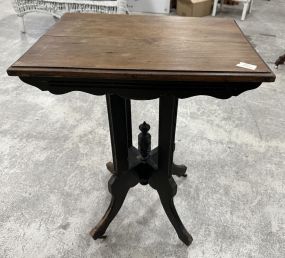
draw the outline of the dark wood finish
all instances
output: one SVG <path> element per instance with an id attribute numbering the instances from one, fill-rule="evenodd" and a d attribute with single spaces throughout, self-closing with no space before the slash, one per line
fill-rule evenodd
<path id="1" fill-rule="evenodd" d="M 110 179 L 108 185 L 109 190 L 112 196 L 111 202 L 104 216 L 96 226 L 90 233 L 94 239 L 102 238 L 107 228 L 120 209 L 130 188 L 136 185 L 139 181 L 131 168 L 129 171 L 129 148 L 128 144 L 130 143 L 129 135 L 131 135 L 130 115 L 130 102 L 118 96 L 109 94 L 106 96 L 110 131 L 113 159 L 113 163 L 107 163 L 107 168 L 114 174 Z"/>
<path id="2" fill-rule="evenodd" d="M 183 225 L 178 215 L 174 205 L 173 199 L 177 191 L 177 186 L 172 176 L 173 171 L 180 176 L 185 174 L 186 167 L 174 165 L 173 160 L 174 143 L 177 112 L 178 98 L 171 96 L 164 96 L 160 98 L 159 129 L 159 143 L 158 147 L 151 151 L 151 138 L 149 132 L 150 126 L 145 122 L 140 125 L 141 134 L 139 134 L 138 149 L 132 146 L 128 146 L 128 139 L 127 134 L 129 126 L 127 122 L 126 102 L 125 99 L 115 95 L 107 95 L 107 101 L 110 130 L 112 142 L 113 162 L 107 163 L 107 168 L 114 174 L 109 181 L 109 190 L 112 195 L 111 203 L 105 214 L 98 224 L 90 233 L 94 239 L 103 238 L 107 228 L 120 209 L 130 188 L 139 183 L 143 185 L 150 184 L 158 193 L 164 209 L 178 236 L 186 245 L 190 245 L 193 239 Z M 128 106 L 127 110 L 130 110 L 130 106 Z"/>
<path id="3" fill-rule="evenodd" d="M 151 136 L 149 132 L 148 132 L 150 129 L 150 125 L 145 122 L 143 122 L 139 127 L 139 128 L 141 132 L 138 136 L 138 149 L 140 153 L 141 157 L 142 160 L 146 160 L 148 159 L 151 152 Z"/>
<path id="4" fill-rule="evenodd" d="M 182 242 L 188 246 L 192 243 L 193 239 L 192 237 L 185 228 L 179 217 L 174 204 L 173 199 L 177 192 L 177 186 L 173 178 L 172 177 L 168 177 L 165 175 L 160 174 L 162 173 L 155 173 L 154 176 L 150 178 L 150 180 L 149 184 L 155 189 L 156 189 L 159 195 L 161 202 L 166 213 L 169 219 L 176 231 L 179 238 Z"/>
<path id="5" fill-rule="evenodd" d="M 131 100 L 129 99 L 125 99 L 125 106 L 126 120 L 127 136 L 128 141 L 128 145 L 129 149 L 133 144 L 132 143 L 132 126 L 131 109 Z"/>
<path id="6" fill-rule="evenodd" d="M 164 94 L 173 95 L 179 98 L 184 98 L 202 95 L 212 96 L 216 98 L 225 99 L 229 98 L 233 96 L 237 96 L 245 91 L 257 88 L 262 83 L 252 82 L 201 82 L 186 82 L 178 81 L 174 82 L 168 81 L 159 82 L 151 81 L 112 81 L 108 80 L 95 82 L 88 79 L 83 80 L 76 78 L 71 79 L 69 78 L 59 78 L 55 79 L 51 78 L 33 77 L 20 77 L 21 80 L 26 83 L 35 86 L 44 91 L 48 91 L 54 94 L 64 94 L 73 91 L 80 91 L 96 95 L 102 95 L 111 93 L 119 95 L 126 98 L 142 100 L 147 100 L 157 98 Z"/>
<path id="7" fill-rule="evenodd" d="M 178 80 L 197 81 L 202 77 L 204 81 L 220 80 L 233 81 L 240 81 L 244 76 L 249 81 L 261 82 L 265 80 L 273 80 L 274 75 L 248 42 L 238 27 L 234 20 L 229 19 L 180 17 L 150 16 L 136 16 L 116 15 L 112 16 L 101 14 L 65 14 L 61 20 L 52 28 L 8 70 L 9 74 L 20 76 L 35 76 L 36 71 L 40 77 L 79 77 L 97 79 L 121 79 L 128 80 L 145 78 L 157 81 L 162 80 Z M 257 65 L 256 71 L 247 70 L 236 66 L 240 61 Z"/>
<path id="8" fill-rule="evenodd" d="M 183 225 L 176 211 L 173 199 L 177 191 L 177 186 L 172 175 L 186 176 L 186 166 L 173 164 L 173 154 L 175 147 L 175 133 L 178 102 L 178 98 L 185 98 L 200 95 L 206 95 L 222 99 L 238 95 L 245 91 L 257 88 L 263 81 L 270 82 L 275 80 L 275 76 L 247 40 L 235 22 L 230 19 L 175 17 L 103 15 L 95 14 L 67 14 L 52 28 L 29 50 L 7 70 L 9 75 L 19 76 L 21 80 L 42 90 L 57 94 L 62 94 L 73 91 L 80 91 L 96 95 L 106 95 L 112 148 L 113 162 L 107 162 L 107 169 L 113 174 L 108 184 L 112 199 L 106 213 L 91 233 L 94 239 L 103 237 L 109 225 L 120 209 L 130 188 L 139 183 L 143 185 L 148 184 L 157 191 L 164 209 L 178 236 L 186 245 L 190 245 L 192 238 Z M 148 99 L 160 98 L 159 117 L 159 145 L 151 151 L 151 138 L 146 125 L 142 125 L 138 148 L 133 147 L 132 138 L 131 99 L 149 100 Z M 255 71 L 248 70 L 235 66 L 240 62 L 258 65 Z"/>
<path id="9" fill-rule="evenodd" d="M 114 169 L 115 173 L 122 172 L 128 170 L 129 166 L 128 161 L 128 137 L 126 127 L 127 129 L 127 120 L 125 111 L 126 109 L 126 101 L 118 96 L 109 94 L 106 96 L 107 102 L 108 112 L 110 132 L 111 136 L 112 149 Z"/>
<path id="10" fill-rule="evenodd" d="M 165 173 L 170 177 L 172 173 L 171 173 L 173 162 L 174 141 L 175 137 L 175 129 L 177 112 L 178 98 L 171 96 L 161 96 L 159 102 L 159 128 L 158 151 L 158 163 L 159 169 Z"/>
<path id="11" fill-rule="evenodd" d="M 187 172 L 187 167 L 184 165 L 177 165 L 174 163 L 173 162 L 172 173 L 172 174 L 177 176 L 179 177 L 183 176 L 181 177 L 187 177 L 186 170 Z"/>
<path id="12" fill-rule="evenodd" d="M 178 99 L 173 96 L 160 96 L 159 113 L 159 132 L 158 155 L 158 170 L 150 179 L 149 183 L 153 188 L 157 190 L 162 204 L 165 211 L 170 221 L 174 227 L 179 237 L 186 245 L 190 245 L 193 239 L 191 235 L 187 231 L 181 221 L 178 215 L 174 205 L 173 198 L 176 194 L 177 190 L 177 185 L 172 177 L 173 157 L 174 146 L 175 130 L 177 113 Z"/>
<path id="13" fill-rule="evenodd" d="M 130 188 L 135 186 L 139 182 L 136 176 L 131 169 L 127 173 L 123 173 L 118 175 L 113 175 L 110 179 L 108 183 L 108 188 L 112 196 L 111 202 L 105 214 L 96 226 L 96 227 L 92 229 L 90 233 L 94 240 L 101 238 L 105 238 L 104 234 L 110 224 L 119 211 L 121 207 Z"/>
<path id="14" fill-rule="evenodd" d="M 280 57 L 276 60 L 275 64 L 276 68 L 277 66 L 277 69 L 280 64 L 284 64 L 285 60 L 285 54 L 281 56 L 278 56 Z"/>

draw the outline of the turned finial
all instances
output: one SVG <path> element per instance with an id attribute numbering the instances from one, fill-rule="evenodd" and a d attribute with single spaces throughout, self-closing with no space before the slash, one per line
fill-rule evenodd
<path id="1" fill-rule="evenodd" d="M 139 127 L 140 130 L 144 135 L 147 134 L 147 133 L 150 129 L 150 125 L 148 124 L 144 121 Z"/>
<path id="2" fill-rule="evenodd" d="M 139 128 L 141 132 L 138 136 L 138 148 L 140 153 L 143 160 L 146 160 L 148 157 L 150 153 L 151 149 L 151 136 L 148 132 L 150 129 L 150 125 L 148 124 L 144 121 L 139 127 Z"/>

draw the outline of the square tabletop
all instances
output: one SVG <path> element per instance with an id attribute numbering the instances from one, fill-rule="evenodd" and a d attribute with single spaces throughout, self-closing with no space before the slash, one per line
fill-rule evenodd
<path id="1" fill-rule="evenodd" d="M 198 18 L 165 16 L 85 14 L 66 14 L 46 33 L 17 61 L 8 70 L 9 75 L 24 76 L 63 77 L 61 76 L 109 79 L 143 79 L 148 78 L 152 80 L 215 81 L 231 82 L 248 81 L 260 82 L 267 81 L 274 81 L 275 76 L 251 45 L 233 19 L 215 18 Z M 254 70 L 237 66 L 241 62 L 256 66 Z"/>

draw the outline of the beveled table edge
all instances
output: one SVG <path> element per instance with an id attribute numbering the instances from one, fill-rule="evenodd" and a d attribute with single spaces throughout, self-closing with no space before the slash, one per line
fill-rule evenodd
<path id="1" fill-rule="evenodd" d="M 68 68 L 57 68 L 35 67 L 25 67 L 15 66 L 11 65 L 7 70 L 8 75 L 13 76 L 36 78 L 39 77 L 62 78 L 76 78 L 100 80 L 131 80 L 154 81 L 169 81 L 176 82 L 174 81 L 195 82 L 247 82 L 274 82 L 276 77 L 269 67 L 269 72 L 195 72 L 179 71 L 139 70 L 115 69 L 100 69 Z"/>

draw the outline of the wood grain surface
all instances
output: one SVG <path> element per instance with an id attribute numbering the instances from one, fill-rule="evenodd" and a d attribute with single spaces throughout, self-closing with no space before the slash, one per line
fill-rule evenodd
<path id="1" fill-rule="evenodd" d="M 61 20 L 56 24 L 33 46 L 17 61 L 8 70 L 9 75 L 26 76 L 32 76 L 77 77 L 123 79 L 131 79 L 145 77 L 155 80 L 162 80 L 166 78 L 170 80 L 182 80 L 225 81 L 273 81 L 275 76 L 247 40 L 233 19 L 211 18 L 199 18 L 160 16 L 105 15 L 101 14 L 65 14 Z M 252 64 L 257 66 L 255 71 L 235 66 L 241 62 Z"/>

